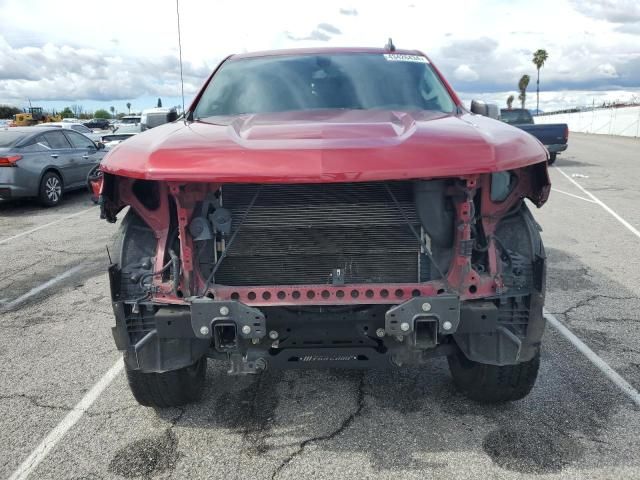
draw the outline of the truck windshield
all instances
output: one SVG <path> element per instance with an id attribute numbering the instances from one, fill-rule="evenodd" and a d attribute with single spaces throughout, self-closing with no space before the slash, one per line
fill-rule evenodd
<path id="1" fill-rule="evenodd" d="M 534 124 L 533 119 L 529 111 L 525 109 L 501 109 L 501 120 L 506 123 L 511 125 L 526 124 Z"/>
<path id="2" fill-rule="evenodd" d="M 455 104 L 425 56 L 398 54 L 340 53 L 332 54 L 269 56 L 227 61 L 215 75 L 203 94 L 194 111 L 195 118 L 260 113 L 315 110 L 320 109 L 379 109 L 413 111 L 418 110 L 431 110 L 448 113 L 454 112 Z"/>

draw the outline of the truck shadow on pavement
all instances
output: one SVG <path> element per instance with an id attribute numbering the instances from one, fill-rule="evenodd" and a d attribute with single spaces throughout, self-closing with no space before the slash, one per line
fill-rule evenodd
<path id="1" fill-rule="evenodd" d="M 596 166 L 595 164 L 587 162 L 577 160 L 578 157 L 571 155 L 559 155 L 553 166 L 564 167 L 574 166 L 585 167 Z"/>
<path id="2" fill-rule="evenodd" d="M 531 394 L 521 401 L 503 405 L 483 405 L 467 400 L 454 389 L 447 370 L 446 360 L 436 359 L 421 367 L 383 371 L 315 370 L 267 371 L 258 376 L 228 377 L 222 363 L 210 361 L 205 400 L 184 409 L 159 410 L 157 415 L 171 425 L 164 435 L 141 441 L 160 446 L 161 454 L 150 456 L 144 448 L 128 447 L 121 449 L 112 463 L 111 472 L 124 472 L 122 465 L 137 465 L 137 471 L 146 475 L 154 471 L 154 466 L 145 466 L 145 459 L 166 457 L 177 463 L 181 429 L 198 429 L 199 442 L 222 435 L 230 435 L 240 441 L 241 451 L 231 450 L 240 462 L 259 462 L 271 465 L 272 471 L 264 471 L 265 478 L 276 478 L 302 456 L 325 459 L 327 469 L 353 464 L 360 456 L 368 457 L 370 470 L 382 474 L 410 471 L 432 475 L 460 467 L 450 463 L 450 452 L 463 452 L 469 463 L 463 468 L 484 471 L 492 465 L 521 474 L 555 474 L 569 467 L 578 470 L 611 466 L 631 467 L 640 461 L 606 453 L 616 449 L 607 435 L 618 413 L 631 407 L 588 362 L 570 347 L 553 331 L 548 331 L 544 347 L 539 381 Z M 567 252 L 549 248 L 550 266 L 548 289 L 551 293 L 572 291 L 575 303 L 602 287 L 591 277 L 589 268 Z M 638 424 L 622 425 L 636 436 Z M 156 460 L 158 470 L 169 468 L 164 461 Z"/>

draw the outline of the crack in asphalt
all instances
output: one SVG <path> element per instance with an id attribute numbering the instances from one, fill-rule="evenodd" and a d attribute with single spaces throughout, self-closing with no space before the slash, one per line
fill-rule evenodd
<path id="1" fill-rule="evenodd" d="M 356 418 L 361 415 L 365 405 L 364 404 L 365 395 L 364 390 L 364 383 L 365 374 L 362 372 L 358 386 L 356 409 L 346 418 L 343 421 L 337 429 L 327 434 L 321 435 L 307 439 L 298 444 L 298 448 L 282 461 L 280 465 L 273 471 L 271 478 L 275 480 L 290 463 L 296 458 L 304 453 L 304 451 L 309 444 L 332 440 L 341 434 L 352 425 Z"/>
<path id="2" fill-rule="evenodd" d="M 593 294 L 585 299 L 581 300 L 574 305 L 561 312 L 549 312 L 555 315 L 560 315 L 567 316 L 571 313 L 578 309 L 588 305 L 592 302 L 598 299 L 603 298 L 614 300 L 637 300 L 640 298 L 636 296 L 623 296 L 625 297 L 600 294 Z"/>
<path id="3" fill-rule="evenodd" d="M 178 410 L 178 414 L 173 418 L 169 420 L 171 427 L 169 428 L 174 428 L 177 424 L 182 418 L 185 414 L 186 412 L 186 408 L 184 407 L 174 407 Z M 131 407 L 138 407 L 138 405 L 135 405 Z"/>
<path id="4" fill-rule="evenodd" d="M 5 400 L 24 399 L 29 401 L 33 405 L 37 407 L 51 410 L 55 410 L 70 411 L 72 408 L 65 406 L 55 405 L 49 404 L 42 402 L 38 396 L 34 395 L 22 394 L 24 393 L 16 394 L 5 395 L 7 394 L 0 395 L 0 400 Z"/>
<path id="5" fill-rule="evenodd" d="M 90 418 L 98 418 L 104 416 L 108 416 L 109 418 L 114 414 L 128 410 L 134 409 L 138 409 L 140 405 L 129 405 L 127 406 L 119 407 L 114 409 L 103 411 L 95 412 L 85 411 L 85 415 Z"/>
<path id="6" fill-rule="evenodd" d="M 98 249 L 90 250 L 80 250 L 76 251 L 63 249 L 57 249 L 49 247 L 46 247 L 46 252 L 42 253 L 58 253 L 65 254 L 73 256 L 80 255 L 91 256 L 102 253 L 102 248 Z"/>

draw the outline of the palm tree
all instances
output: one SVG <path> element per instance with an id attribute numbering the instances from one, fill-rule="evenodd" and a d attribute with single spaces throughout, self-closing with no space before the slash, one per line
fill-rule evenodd
<path id="1" fill-rule="evenodd" d="M 512 105 L 514 100 L 514 95 L 509 95 L 509 97 L 507 99 L 507 106 L 510 111 L 512 109 Z"/>
<path id="2" fill-rule="evenodd" d="M 538 49 L 538 50 L 534 52 L 532 61 L 535 65 L 537 69 L 537 97 L 536 116 L 539 111 L 539 86 L 540 70 L 543 65 L 548 58 L 548 54 L 546 50 L 542 49 Z"/>
<path id="3" fill-rule="evenodd" d="M 129 116 L 130 114 L 131 103 L 129 102 L 127 102 L 126 107 L 127 105 L 128 112 Z"/>
<path id="4" fill-rule="evenodd" d="M 115 108 L 114 106 L 110 106 L 110 111 L 112 115 L 112 119 L 114 116 L 115 112 Z"/>
<path id="5" fill-rule="evenodd" d="M 530 77 L 527 75 L 523 75 L 519 81 L 518 84 L 518 88 L 520 92 L 518 99 L 520 100 L 521 104 L 521 108 L 523 109 L 525 108 L 526 96 L 526 90 L 528 86 L 530 81 Z"/>

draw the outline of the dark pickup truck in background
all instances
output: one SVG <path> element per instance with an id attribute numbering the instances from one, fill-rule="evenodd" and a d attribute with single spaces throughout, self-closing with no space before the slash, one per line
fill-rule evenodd
<path id="1" fill-rule="evenodd" d="M 557 153 L 561 152 L 567 149 L 568 135 L 568 128 L 567 124 L 534 124 L 533 118 L 528 109 L 501 109 L 501 114 L 500 119 L 504 122 L 519 128 L 527 132 L 537 138 L 546 147 L 549 152 L 549 164 L 555 163 Z"/>

